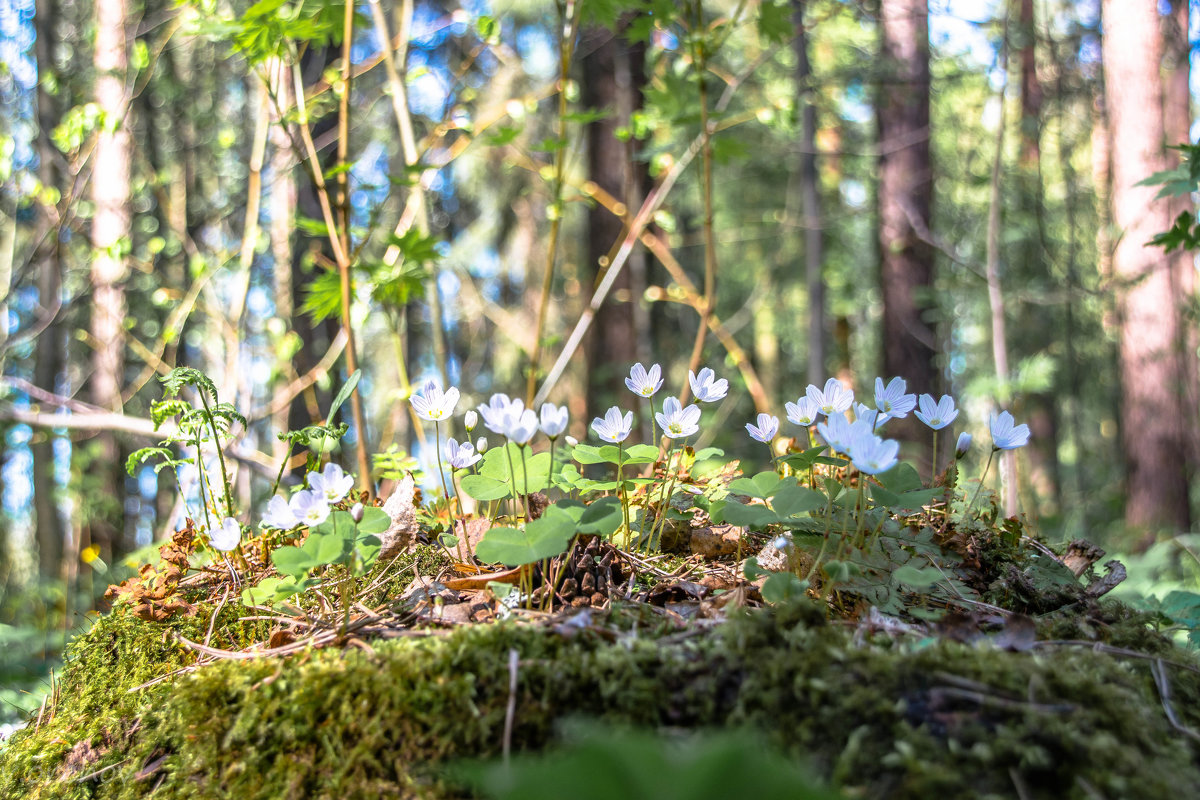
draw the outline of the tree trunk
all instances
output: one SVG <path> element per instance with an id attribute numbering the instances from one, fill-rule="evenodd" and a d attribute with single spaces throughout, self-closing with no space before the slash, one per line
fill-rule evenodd
<path id="1" fill-rule="evenodd" d="M 824 287 L 822 268 L 822 223 L 819 196 L 819 179 L 816 155 L 816 108 L 808 48 L 810 41 L 804 19 L 807 0 L 792 0 L 792 13 L 796 34 L 793 44 L 796 61 L 795 77 L 797 101 L 801 108 L 801 131 L 799 161 L 799 188 L 805 259 L 805 270 L 808 306 L 808 381 L 821 387 L 826 379 L 826 329 Z"/>
<path id="2" fill-rule="evenodd" d="M 1160 249 L 1145 246 L 1154 233 L 1168 229 L 1170 204 L 1155 200 L 1156 188 L 1134 185 L 1165 166 L 1161 65 L 1162 42 L 1156 5 L 1139 0 L 1104 0 L 1101 13 L 1110 22 L 1103 40 L 1103 61 L 1111 136 L 1113 222 L 1121 235 L 1112 259 L 1117 284 L 1120 330 L 1119 355 L 1127 486 L 1126 523 L 1142 529 L 1168 528 L 1172 533 L 1188 529 L 1190 520 L 1186 474 L 1180 369 L 1177 351 L 1181 321 L 1168 258 Z"/>
<path id="3" fill-rule="evenodd" d="M 1163 109 L 1166 146 L 1191 143 L 1190 43 L 1188 39 L 1189 21 L 1189 3 L 1185 0 L 1174 0 L 1171 15 L 1162 18 L 1165 87 Z M 1196 306 L 1195 252 L 1181 249 L 1169 256 L 1175 295 L 1181 308 L 1178 354 L 1182 379 L 1184 410 L 1194 416 L 1200 405 L 1200 376 L 1197 371 L 1200 364 L 1196 357 L 1200 339 L 1197 333 L 1195 312 Z M 1200 467 L 1200 426 L 1185 425 L 1188 483 Z M 1191 197 L 1184 195 L 1170 199 L 1170 219 L 1175 219 L 1180 214 L 1193 208 Z M 1168 150 L 1168 167 L 1178 166 L 1180 160 L 1178 151 Z"/>
<path id="4" fill-rule="evenodd" d="M 582 101 L 586 109 L 608 110 L 607 117 L 587 124 L 588 175 L 598 188 L 620 201 L 629 218 L 640 208 L 648 179 L 645 166 L 634 159 L 636 142 L 631 136 L 623 141 L 617 137 L 618 128 L 629 128 L 631 114 L 641 107 L 645 48 L 643 44 L 633 44 L 608 29 L 591 29 L 584 34 L 580 47 L 583 80 Z M 646 285 L 646 252 L 639 247 L 616 281 L 609 301 L 600 307 L 585 346 L 590 404 L 587 416 L 600 412 L 625 390 L 623 379 L 632 363 L 653 359 L 648 344 L 648 315 L 643 301 Z M 589 268 L 583 302 L 590 302 L 591 290 L 600 280 L 609 263 L 610 250 L 624 237 L 626 222 L 599 204 L 590 205 L 587 219 Z"/>
<path id="5" fill-rule="evenodd" d="M 94 404 L 118 412 L 121 408 L 121 391 L 123 386 L 126 255 L 131 229 L 130 186 L 131 141 L 125 94 L 127 59 L 125 24 L 128 10 L 125 0 L 96 0 L 95 101 L 109 125 L 102 127 L 93 152 L 90 194 L 94 209 L 91 227 L 92 261 L 91 268 L 92 296 L 91 343 L 93 348 L 90 396 Z M 103 472 L 101 491 L 110 499 L 123 497 L 122 465 L 116 436 L 107 431 L 96 438 L 99 445 L 97 470 Z M 93 525 L 92 542 L 101 547 L 102 557 L 111 559 L 113 549 L 122 546 L 117 540 L 119 520 L 103 520 Z"/>
<path id="6" fill-rule="evenodd" d="M 48 391 L 57 392 L 56 382 L 63 363 L 61 329 L 57 319 L 62 276 L 62 265 L 59 233 L 53 220 L 43 215 L 38 224 L 39 238 L 43 245 L 34 258 L 39 265 L 37 272 L 38 303 L 43 315 L 54 315 L 36 339 L 33 383 Z M 56 438 L 51 431 L 34 431 L 31 447 L 39 574 L 45 579 L 62 578 L 65 531 L 56 496 L 54 443 Z M 54 50 L 57 39 L 53 30 L 58 16 L 57 3 L 52 0 L 39 0 L 36 7 L 36 55 L 39 73 L 37 104 L 39 179 L 46 187 L 57 187 L 62 184 L 57 154 L 49 135 L 61 118 L 61 104 L 46 89 L 55 72 Z"/>
<path id="7" fill-rule="evenodd" d="M 268 67 L 271 94 L 275 97 L 270 135 L 272 151 L 270 162 L 269 231 L 274 287 L 275 314 L 284 324 L 284 329 L 290 329 L 294 315 L 293 292 L 293 262 L 292 233 L 294 228 L 297 204 L 297 186 L 292 170 L 293 152 L 292 143 L 282 117 L 290 112 L 293 104 L 293 84 L 288 66 L 281 59 L 272 59 Z M 281 433 L 288 430 L 288 412 L 286 406 L 272 417 L 273 433 Z M 275 390 L 278 392 L 289 383 L 288 368 L 290 361 L 278 365 Z M 274 438 L 273 455 L 276 459 L 282 459 L 286 450 L 286 444 Z"/>
<path id="8" fill-rule="evenodd" d="M 1015 221 L 1020 237 L 1009 261 L 1019 280 L 1026 275 L 1031 281 L 1052 283 L 1056 279 L 1047 275 L 1050 269 L 1046 244 L 1041 163 L 1041 118 L 1044 101 L 1044 92 L 1036 71 L 1037 39 L 1033 0 L 1015 0 L 1017 24 L 1013 41 L 1019 68 L 1020 108 L 1018 171 L 1018 214 Z M 1061 472 L 1058 458 L 1059 420 L 1057 387 L 1051 386 L 1045 391 L 1030 395 L 1024 404 L 1024 413 L 1033 435 L 1026 454 L 1029 462 L 1029 480 L 1044 511 L 1061 509 Z M 1047 314 L 1042 325 L 1019 325 L 1014 340 L 1016 353 L 1029 355 L 1045 350 L 1047 342 L 1057 337 L 1057 315 Z M 1014 509 L 1015 499 L 1005 509 Z M 1047 510 L 1044 505 L 1048 500 L 1052 507 Z"/>
<path id="9" fill-rule="evenodd" d="M 885 77 L 880 87 L 877 108 L 880 153 L 878 194 L 880 255 L 883 304 L 883 364 L 885 377 L 898 376 L 905 378 L 910 392 L 934 391 L 936 338 L 926 313 L 932 305 L 933 249 L 928 242 L 932 203 L 930 140 L 930 85 L 927 0 L 881 0 L 881 70 Z M 912 416 L 889 427 L 889 434 L 928 446 L 928 441 Z"/>

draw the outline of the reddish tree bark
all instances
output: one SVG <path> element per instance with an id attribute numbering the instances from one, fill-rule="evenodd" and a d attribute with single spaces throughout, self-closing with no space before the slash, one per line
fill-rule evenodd
<path id="1" fill-rule="evenodd" d="M 588 172 L 591 182 L 623 204 L 630 218 L 639 210 L 648 182 L 646 167 L 635 161 L 636 142 L 630 137 L 623 141 L 617 137 L 618 128 L 630 126 L 630 115 L 641 107 L 644 78 L 644 45 L 626 42 L 620 35 L 604 29 L 592 29 L 586 33 L 580 46 L 583 79 L 582 98 L 585 108 L 608 111 L 607 117 L 587 124 Z M 584 349 L 588 367 L 589 403 L 588 416 L 625 390 L 623 379 L 632 363 L 653 359 L 648 346 L 649 320 L 642 301 L 646 286 L 646 253 L 639 248 L 617 279 L 611 297 L 599 310 Z M 585 303 L 590 301 L 591 291 L 606 269 L 611 248 L 622 239 L 626 228 L 624 221 L 597 203 L 589 207 L 587 253 L 590 270 L 586 275 Z"/>
<path id="2" fill-rule="evenodd" d="M 1103 42 L 1103 61 L 1111 142 L 1113 220 L 1121 236 L 1113 255 L 1113 269 L 1117 282 L 1120 329 L 1119 356 L 1127 485 L 1126 522 L 1131 526 L 1148 529 L 1187 530 L 1190 522 L 1182 399 L 1180 361 L 1177 356 L 1181 322 L 1170 260 L 1160 249 L 1146 246 L 1152 235 L 1169 227 L 1170 203 L 1155 200 L 1156 188 L 1134 185 L 1167 165 L 1164 150 L 1163 80 L 1159 70 L 1163 51 L 1159 17 L 1155 4 L 1137 0 L 1103 0 L 1103 19 L 1119 22 L 1107 25 Z"/>
<path id="3" fill-rule="evenodd" d="M 878 196 L 883 316 L 883 364 L 886 375 L 906 378 L 909 392 L 933 392 L 936 337 L 927 315 L 932 303 L 933 249 L 927 240 L 932 201 L 930 142 L 930 85 L 927 0 L 881 0 L 882 73 L 887 76 L 881 86 L 877 106 L 880 151 Z M 909 440 L 921 441 L 915 425 L 897 426 L 896 433 Z"/>

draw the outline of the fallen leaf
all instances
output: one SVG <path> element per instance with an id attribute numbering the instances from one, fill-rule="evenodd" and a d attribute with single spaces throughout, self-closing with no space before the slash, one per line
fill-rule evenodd
<path id="1" fill-rule="evenodd" d="M 408 550 L 415 540 L 418 529 L 416 520 L 415 483 L 412 475 L 408 474 L 397 485 L 383 507 L 391 522 L 387 530 L 380 536 L 381 546 L 378 558 L 384 560 L 393 558 L 397 555 Z"/>

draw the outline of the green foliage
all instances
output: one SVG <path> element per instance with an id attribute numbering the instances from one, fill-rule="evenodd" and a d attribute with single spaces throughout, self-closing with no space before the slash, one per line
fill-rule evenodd
<path id="1" fill-rule="evenodd" d="M 673 740 L 634 730 L 574 726 L 566 743 L 541 755 L 520 757 L 509 764 L 498 763 L 461 767 L 455 771 L 483 795 L 498 800 L 558 800 L 567 796 L 577 800 L 610 800 L 617 797 L 650 798 L 657 800 L 727 800 L 751 791 L 758 800 L 836 800 L 841 794 L 822 788 L 810 774 L 754 736 L 730 732 L 699 735 Z"/>
<path id="2" fill-rule="evenodd" d="M 479 501 L 489 501 L 511 497 L 514 479 L 517 495 L 525 495 L 544 490 L 548 487 L 547 475 L 550 468 L 550 452 L 537 453 L 531 456 L 525 455 L 522 448 L 511 442 L 506 442 L 505 446 L 489 448 L 478 466 L 478 474 L 464 474 L 459 482 L 464 493 Z M 509 474 L 510 459 L 515 476 Z"/>
<path id="3" fill-rule="evenodd" d="M 324 270 L 306 285 L 302 310 L 311 317 L 314 322 L 319 322 L 336 317 L 341 313 L 342 292 L 339 274 L 333 270 Z M 353 283 L 350 290 L 353 292 Z"/>
<path id="4" fill-rule="evenodd" d="M 509 527 L 492 527 L 485 535 L 476 548 L 476 555 L 483 561 L 491 563 L 502 563 L 511 567 L 534 563 L 560 554 L 565 551 L 576 532 L 577 517 L 553 504 L 545 510 L 541 517 L 526 524 L 523 530 Z"/>
<path id="5" fill-rule="evenodd" d="M 341 40 L 345 4 L 334 2 L 308 3 L 285 0 L 259 0 L 244 11 L 241 16 L 233 19 L 213 16 L 199 25 L 199 31 L 215 40 L 228 42 L 234 51 L 240 53 L 252 64 L 258 64 L 272 57 L 285 58 L 294 55 L 294 49 L 299 43 L 318 48 Z M 206 9 L 211 15 L 225 11 L 214 6 Z"/>

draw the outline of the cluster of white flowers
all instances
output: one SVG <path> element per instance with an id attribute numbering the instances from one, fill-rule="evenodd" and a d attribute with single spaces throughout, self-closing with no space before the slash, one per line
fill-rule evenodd
<path id="1" fill-rule="evenodd" d="M 784 405 L 789 422 L 806 428 L 812 426 L 834 452 L 847 456 L 859 471 L 869 474 L 877 474 L 892 468 L 898 461 L 899 442 L 879 437 L 878 432 L 888 420 L 904 418 L 916 408 L 915 417 L 935 432 L 953 423 L 959 412 L 952 397 L 944 394 L 936 401 L 931 394 L 908 394 L 906 380 L 895 376 L 886 385 L 882 378 L 875 378 L 874 407 L 855 402 L 854 392 L 835 378 L 830 378 L 822 388 L 809 384 L 803 397 Z M 1014 449 L 1025 445 L 1029 438 L 1028 425 L 1015 425 L 1010 413 L 1005 411 L 990 420 L 994 449 Z M 780 420 L 768 414 L 758 414 L 757 425 L 749 423 L 745 426 L 753 439 L 769 444 L 778 431 Z M 956 458 L 963 458 L 971 442 L 971 435 L 964 433 L 957 439 Z M 855 411 L 853 421 L 846 414 L 851 408 Z"/>
<path id="2" fill-rule="evenodd" d="M 306 479 L 309 488 L 296 492 L 289 501 L 278 495 L 271 498 L 261 523 L 267 527 L 285 530 L 301 525 L 311 526 L 318 525 L 328 518 L 331 506 L 344 498 L 353 487 L 354 477 L 344 472 L 340 466 L 330 463 L 320 472 L 308 472 Z"/>
<path id="3" fill-rule="evenodd" d="M 698 433 L 701 410 L 695 403 L 684 407 L 678 397 L 665 398 L 662 411 L 654 413 L 655 419 L 664 436 L 673 439 L 688 438 Z M 617 444 L 622 443 L 632 432 L 633 412 L 622 413 L 619 407 L 613 406 L 606 413 L 604 418 L 594 418 L 591 428 L 602 440 Z M 695 399 L 700 402 L 711 403 L 722 399 L 727 395 L 729 386 L 727 378 L 718 379 L 711 368 L 701 368 L 699 375 L 689 369 L 689 385 Z M 638 396 L 650 399 L 661 389 L 663 383 L 661 366 L 655 363 L 648 369 L 638 362 L 631 369 L 625 383 L 629 390 Z"/>

